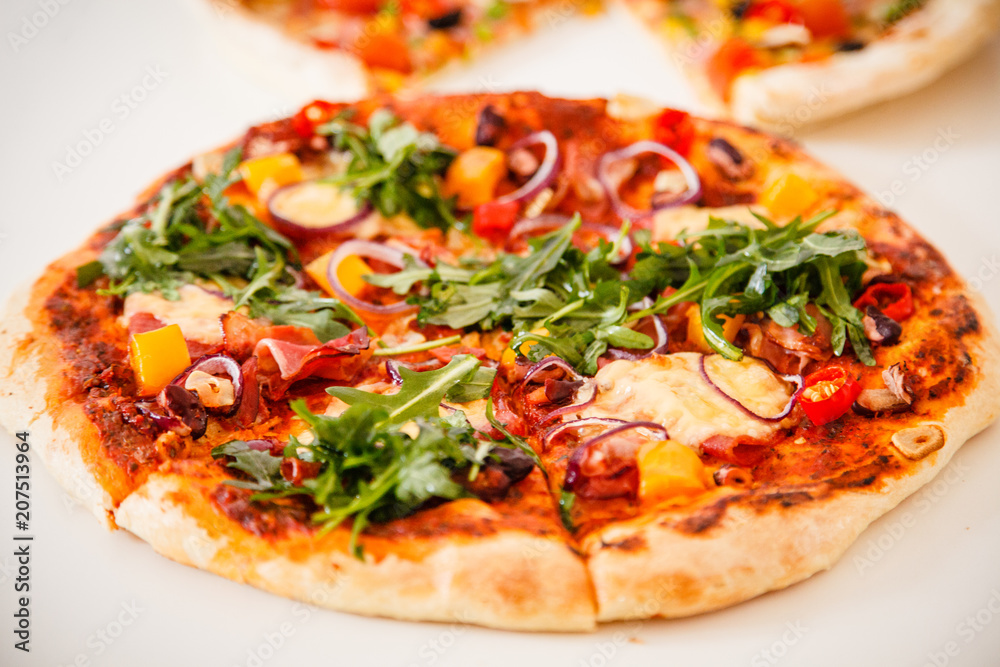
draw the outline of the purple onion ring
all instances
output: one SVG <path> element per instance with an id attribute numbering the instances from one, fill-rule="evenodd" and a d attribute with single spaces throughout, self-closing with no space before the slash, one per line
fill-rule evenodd
<path id="1" fill-rule="evenodd" d="M 541 143 L 545 148 L 545 154 L 540 165 L 528 182 L 516 190 L 495 200 L 498 204 L 517 202 L 534 197 L 551 183 L 555 178 L 560 160 L 560 154 L 557 140 L 551 131 L 544 130 L 530 134 L 513 144 L 510 150 L 514 150 Z"/>
<path id="2" fill-rule="evenodd" d="M 528 369 L 522 381 L 525 384 L 529 382 L 539 373 L 552 368 L 557 368 L 563 371 L 575 380 L 581 380 L 585 377 L 576 372 L 574 368 L 566 361 L 560 357 L 552 355 L 544 358 L 536 363 Z"/>
<path id="3" fill-rule="evenodd" d="M 589 440 L 577 448 L 570 457 L 564 482 L 564 487 L 572 490 L 584 475 L 581 467 L 584 459 L 594 446 L 610 437 L 629 430 L 644 428 L 655 432 L 661 437 L 653 438 L 660 441 L 668 439 L 669 435 L 665 427 L 657 423 L 640 421 L 626 423 L 611 429 Z"/>
<path id="4" fill-rule="evenodd" d="M 369 241 L 359 240 L 349 240 L 339 246 L 332 255 L 327 270 L 327 278 L 336 296 L 342 301 L 355 309 L 372 314 L 381 315 L 404 314 L 415 312 L 420 308 L 402 301 L 389 305 L 379 305 L 366 302 L 350 294 L 342 285 L 337 275 L 337 268 L 347 257 L 354 255 L 378 260 L 399 268 L 403 268 L 405 253 L 401 250 Z M 418 265 L 426 267 L 424 263 L 414 256 L 414 260 Z"/>
<path id="5" fill-rule="evenodd" d="M 785 381 L 796 385 L 796 389 L 783 409 L 779 414 L 772 416 L 761 415 L 753 411 L 738 400 L 724 391 L 710 378 L 705 365 L 705 361 L 708 355 L 702 355 L 699 361 L 700 374 L 707 383 L 719 393 L 747 415 L 765 422 L 779 422 L 788 416 L 792 410 L 803 389 L 803 379 L 801 375 L 778 375 Z"/>
<path id="6" fill-rule="evenodd" d="M 370 215 L 374 207 L 367 201 L 357 207 L 356 211 L 346 218 L 339 220 L 332 220 L 321 226 L 314 226 L 306 225 L 281 211 L 281 207 L 287 197 L 297 190 L 320 187 L 340 190 L 338 186 L 318 181 L 301 181 L 280 188 L 274 192 L 268 200 L 268 209 L 277 229 L 288 236 L 302 240 L 313 238 L 319 236 L 347 231 Z"/>
<path id="7" fill-rule="evenodd" d="M 595 417 L 588 417 L 555 425 L 542 435 L 543 448 L 548 449 L 549 445 L 554 438 L 566 432 L 588 427 L 593 426 L 603 426 L 611 428 L 629 423 L 625 420 L 615 418 Z"/>
<path id="8" fill-rule="evenodd" d="M 578 410 L 591 404 L 595 401 L 598 392 L 596 382 L 591 381 L 585 383 L 580 391 L 590 391 L 589 395 L 582 399 L 577 399 L 574 403 L 556 409 L 548 413 L 541 422 L 541 426 L 555 419 L 564 415 Z"/>
<path id="9" fill-rule="evenodd" d="M 183 388 L 186 380 L 191 373 L 198 370 L 213 376 L 227 375 L 233 384 L 234 390 L 234 401 L 232 406 L 206 409 L 223 411 L 222 416 L 231 417 L 238 411 L 242 400 L 244 382 L 240 365 L 230 357 L 222 353 L 201 357 L 174 379 L 171 384 L 180 386 Z"/>
<path id="10" fill-rule="evenodd" d="M 660 209 L 694 203 L 699 200 L 702 194 L 702 185 L 696 170 L 689 162 L 675 151 L 662 143 L 649 140 L 644 140 L 632 144 L 621 149 L 604 154 L 598 164 L 598 179 L 606 191 L 619 217 L 635 220 L 645 217 Z M 611 164 L 618 161 L 631 158 L 644 153 L 653 153 L 665 157 L 678 167 L 686 181 L 687 189 L 673 200 L 655 205 L 650 210 L 642 211 L 633 208 L 622 201 L 617 188 L 612 186 L 607 173 Z"/>
<path id="11" fill-rule="evenodd" d="M 403 381 L 399 369 L 399 364 L 394 360 L 390 359 L 385 362 L 386 373 L 394 385 L 401 385 Z"/>
<path id="12" fill-rule="evenodd" d="M 654 346 L 650 349 L 639 353 L 623 348 L 609 348 L 605 354 L 615 359 L 622 359 L 631 361 L 635 361 L 648 358 L 654 354 L 665 354 L 668 349 L 668 333 L 661 315 L 650 315 L 656 336 L 654 342 Z M 643 301 L 648 301 L 652 306 L 652 301 L 647 298 Z"/>

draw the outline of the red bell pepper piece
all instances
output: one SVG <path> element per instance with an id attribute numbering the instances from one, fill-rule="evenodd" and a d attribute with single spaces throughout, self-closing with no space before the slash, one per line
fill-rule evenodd
<path id="1" fill-rule="evenodd" d="M 883 312 L 888 317 L 898 322 L 902 321 L 913 315 L 915 311 L 911 289 L 906 283 L 878 283 L 868 287 L 864 293 L 854 303 L 855 307 L 863 312 L 869 306 L 874 306 Z"/>
<path id="2" fill-rule="evenodd" d="M 516 222 L 520 204 L 515 201 L 499 203 L 495 201 L 477 205 L 473 210 L 473 216 L 472 229 L 475 234 L 483 238 L 495 241 L 503 239 L 511 230 Z"/>
<path id="3" fill-rule="evenodd" d="M 321 100 L 316 100 L 306 105 L 294 115 L 291 122 L 294 130 L 304 138 L 310 138 L 315 135 L 317 127 L 330 121 L 336 113 L 337 105 Z"/>

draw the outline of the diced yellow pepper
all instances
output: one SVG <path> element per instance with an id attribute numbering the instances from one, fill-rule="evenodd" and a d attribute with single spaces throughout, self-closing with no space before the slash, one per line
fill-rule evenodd
<path id="1" fill-rule="evenodd" d="M 303 177 L 301 164 L 296 156 L 291 153 L 282 153 L 244 160 L 237 168 L 248 189 L 257 197 L 267 196 L 279 187 L 301 181 Z"/>
<path id="2" fill-rule="evenodd" d="M 689 448 L 675 441 L 649 441 L 640 448 L 637 459 L 639 474 L 639 497 L 643 503 L 654 504 L 677 498 L 689 498 L 699 495 L 707 490 L 705 468 L 697 454 Z"/>
<path id="3" fill-rule="evenodd" d="M 806 180 L 794 173 L 788 173 L 773 182 L 760 197 L 759 203 L 768 209 L 774 217 L 781 219 L 788 219 L 805 213 L 819 200 L 819 196 L 815 190 Z"/>
<path id="4" fill-rule="evenodd" d="M 406 75 L 402 72 L 392 69 L 377 67 L 371 67 L 370 74 L 377 90 L 391 93 L 399 91 L 406 82 Z"/>
<path id="5" fill-rule="evenodd" d="M 139 394 L 143 396 L 155 395 L 191 364 L 189 352 L 180 327 L 176 323 L 149 332 L 132 334 L 130 341 L 130 360 L 135 373 Z"/>
<path id="6" fill-rule="evenodd" d="M 477 146 L 461 152 L 450 165 L 446 174 L 445 185 L 446 194 L 450 196 L 458 195 L 458 205 L 467 209 L 493 200 L 496 187 L 507 171 L 506 162 L 506 154 L 501 150 L 484 146 Z"/>
<path id="7" fill-rule="evenodd" d="M 251 194 L 242 188 L 240 188 L 234 185 L 224 193 L 231 206 L 241 205 L 245 207 L 254 215 L 259 218 L 263 217 L 266 211 L 266 205 L 259 200 L 256 196 Z"/>
<path id="8" fill-rule="evenodd" d="M 774 27 L 776 24 L 763 18 L 754 17 L 742 21 L 740 27 L 740 35 L 751 42 L 756 42 L 762 39 L 767 31 Z"/>
<path id="9" fill-rule="evenodd" d="M 512 348 L 508 347 L 503 351 L 501 358 L 501 365 L 507 369 L 513 366 L 518 355 Z M 518 349 L 521 356 L 526 356 L 531 348 L 538 343 L 532 341 L 525 341 Z M 547 328 L 542 327 L 531 331 L 531 333 L 544 336 L 549 334 Z"/>
<path id="10" fill-rule="evenodd" d="M 706 353 L 714 352 L 705 339 L 699 305 L 693 304 L 687 311 L 688 324 L 687 331 L 687 341 L 694 344 L 702 351 Z M 724 315 L 719 316 L 723 322 L 723 333 L 726 340 L 732 344 L 745 320 L 745 315 L 739 314 L 731 317 Z"/>
<path id="11" fill-rule="evenodd" d="M 364 276 L 374 272 L 363 259 L 356 255 L 348 255 L 337 268 L 337 276 L 341 284 L 347 292 L 357 298 L 368 283 L 364 280 Z M 316 281 L 329 295 L 336 296 L 328 280 L 328 267 L 334 251 L 330 251 L 316 258 L 305 267 L 306 273 Z"/>

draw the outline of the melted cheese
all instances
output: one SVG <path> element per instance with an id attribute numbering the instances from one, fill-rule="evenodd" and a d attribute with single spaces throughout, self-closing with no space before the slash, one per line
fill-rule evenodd
<path id="1" fill-rule="evenodd" d="M 176 324 L 180 327 L 185 339 L 212 345 L 222 344 L 222 333 L 220 318 L 223 314 L 232 310 L 233 303 L 231 299 L 214 294 L 194 285 L 185 285 L 178 289 L 180 299 L 173 301 L 168 300 L 157 294 L 134 293 L 125 298 L 123 318 L 126 324 L 135 314 L 143 312 L 149 313 L 167 325 Z"/>
<path id="2" fill-rule="evenodd" d="M 607 365 L 595 375 L 598 391 L 595 402 L 580 412 L 582 417 L 607 417 L 632 421 L 649 421 L 661 424 L 668 430 L 671 439 L 693 448 L 712 436 L 719 435 L 766 440 L 778 430 L 779 424 L 751 418 L 702 378 L 699 368 L 700 353 L 679 353 L 667 355 L 654 355 L 648 359 L 636 361 L 618 360 Z M 794 388 L 758 361 L 731 362 L 720 357 L 709 357 L 711 378 L 732 396 L 760 414 L 778 415 L 789 401 Z"/>

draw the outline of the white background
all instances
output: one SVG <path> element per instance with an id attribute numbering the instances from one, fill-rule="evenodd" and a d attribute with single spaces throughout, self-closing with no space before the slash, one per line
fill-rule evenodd
<path id="1" fill-rule="evenodd" d="M 32 468 L 31 654 L 14 651 L 14 450 L 11 436 L 0 436 L 0 665 L 16 665 L 332 665 L 756 665 L 865 666 L 945 664 L 975 667 L 1000 664 L 1000 619 L 987 606 L 1000 607 L 1000 430 L 994 427 L 968 443 L 938 480 L 872 526 L 833 569 L 799 585 L 720 612 L 680 621 L 612 625 L 586 636 L 537 635 L 363 618 L 294 606 L 293 602 L 172 563 L 126 532 L 106 533 L 89 514 L 71 504 L 37 460 Z M 311 96 L 268 90 L 211 42 L 203 18 L 189 3 L 96 0 L 4 0 L 0 15 L 0 109 L 0 298 L 80 242 L 98 225 L 125 208 L 146 184 L 171 167 L 242 132 L 246 125 L 291 113 Z M 944 251 L 960 274 L 976 276 L 994 309 L 1000 306 L 998 198 L 1000 186 L 1000 41 L 926 90 L 800 135 L 809 149 L 872 193 L 887 192 L 899 180 L 892 206 Z M 544 33 L 434 82 L 436 90 L 475 91 L 531 88 L 571 96 L 604 96 L 626 91 L 685 108 L 699 108 L 652 38 L 617 9 L 599 20 L 558 20 Z M 80 142 L 97 144 L 69 173 L 57 174 L 55 166 Z M 36 31 L 24 27 L 47 1 L 59 10 Z M 977 614 L 985 624 L 976 629 L 963 619 Z M 28 38 L 13 45 L 11 33 Z"/>

